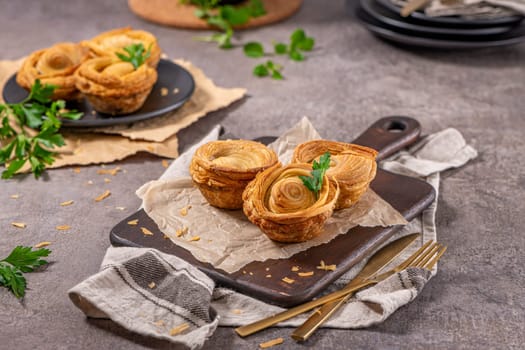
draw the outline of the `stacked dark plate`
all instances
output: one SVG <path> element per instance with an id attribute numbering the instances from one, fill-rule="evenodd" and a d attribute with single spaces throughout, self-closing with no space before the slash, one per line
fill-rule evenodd
<path id="1" fill-rule="evenodd" d="M 523 16 L 515 15 L 503 17 L 486 19 L 466 19 L 456 16 L 432 17 L 426 15 L 421 11 L 417 11 L 405 18 L 400 15 L 401 8 L 395 5 L 389 0 L 356 0 L 360 2 L 356 9 L 356 15 L 366 28 L 376 35 L 386 40 L 406 45 L 442 49 L 470 49 L 492 47 L 516 44 L 525 41 L 525 26 L 522 22 Z"/>

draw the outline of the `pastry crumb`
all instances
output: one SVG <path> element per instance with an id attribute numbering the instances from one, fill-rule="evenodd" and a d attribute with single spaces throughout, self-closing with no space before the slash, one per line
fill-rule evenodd
<path id="1" fill-rule="evenodd" d="M 180 90 L 178 88 L 174 88 L 172 91 L 174 95 L 175 94 L 179 93 Z"/>
<path id="2" fill-rule="evenodd" d="M 239 309 L 235 309 L 231 311 L 233 312 L 232 313 L 239 315 L 243 313 L 243 310 Z"/>
<path id="3" fill-rule="evenodd" d="M 244 270 L 241 272 L 244 274 L 248 273 Z"/>
<path id="4" fill-rule="evenodd" d="M 292 272 L 296 272 L 299 271 L 300 267 L 298 266 L 293 266 L 291 269 Z"/>
<path id="5" fill-rule="evenodd" d="M 191 205 L 187 205 L 189 206 L 186 206 L 180 209 L 180 215 L 182 216 L 186 216 L 188 213 L 188 211 L 191 207 Z"/>
<path id="6" fill-rule="evenodd" d="M 18 228 L 26 228 L 27 224 L 22 222 L 11 222 L 11 225 Z"/>
<path id="7" fill-rule="evenodd" d="M 60 225 L 56 226 L 56 229 L 62 231 L 66 231 L 71 229 L 71 226 L 69 225 Z"/>
<path id="8" fill-rule="evenodd" d="M 264 277 L 269 278 L 273 277 L 272 276 L 271 274 L 268 274 Z"/>
<path id="9" fill-rule="evenodd" d="M 313 276 L 314 274 L 314 272 L 312 271 L 308 271 L 310 272 L 298 272 L 298 276 L 302 277 L 306 277 Z"/>
<path id="10" fill-rule="evenodd" d="M 48 246 L 52 243 L 48 241 L 44 241 L 42 242 L 41 242 L 35 245 L 34 247 L 36 248 L 40 248 Z"/>
<path id="11" fill-rule="evenodd" d="M 92 180 L 88 180 L 90 181 L 87 181 L 87 185 L 93 185 L 93 181 Z"/>
<path id="12" fill-rule="evenodd" d="M 70 201 L 67 201 L 60 203 L 60 206 L 68 206 L 73 204 L 75 202 L 72 200 L 68 200 Z"/>
<path id="13" fill-rule="evenodd" d="M 295 281 L 296 280 L 287 277 L 283 277 L 285 278 L 282 278 L 282 281 L 289 284 L 293 284 Z"/>
<path id="14" fill-rule="evenodd" d="M 114 208 L 117 210 L 123 211 L 127 208 L 125 207 L 118 207 L 120 206 Z"/>
<path id="15" fill-rule="evenodd" d="M 163 234 L 163 238 L 165 239 L 169 239 L 171 237 L 167 236 L 169 235 Z"/>
<path id="16" fill-rule="evenodd" d="M 325 263 L 322 259 L 320 262 L 320 265 L 316 267 L 318 269 L 328 271 L 334 271 L 336 270 L 336 266 L 335 264 L 327 265 Z"/>
<path id="17" fill-rule="evenodd" d="M 271 269 L 268 267 L 266 267 L 265 270 L 268 271 Z"/>
<path id="18" fill-rule="evenodd" d="M 94 199 L 97 202 L 99 202 L 103 200 L 111 195 L 111 192 L 108 190 L 106 190 L 106 191 Z"/>
<path id="19" fill-rule="evenodd" d="M 18 199 L 19 197 L 19 195 L 18 194 L 17 194 L 10 195 L 10 198 L 13 199 Z"/>
<path id="20" fill-rule="evenodd" d="M 155 282 L 152 282 L 148 284 L 148 287 L 151 289 L 155 288 L 156 286 Z"/>
<path id="21" fill-rule="evenodd" d="M 249 272 L 249 275 L 253 276 L 253 272 Z"/>
<path id="22" fill-rule="evenodd" d="M 168 161 L 164 159 L 164 160 L 161 161 L 161 163 L 164 168 L 168 168 L 169 164 L 169 163 Z"/>
<path id="23" fill-rule="evenodd" d="M 115 176 L 118 172 L 122 170 L 120 167 L 116 167 L 112 169 L 101 169 L 97 170 L 97 174 L 102 175 L 108 175 Z"/>
<path id="24" fill-rule="evenodd" d="M 141 227 L 141 230 L 144 235 L 152 236 L 154 235 L 153 232 L 152 232 L 148 229 L 144 227 Z"/>
<path id="25" fill-rule="evenodd" d="M 188 232 L 189 228 L 185 226 L 181 229 L 177 229 L 176 234 L 177 237 L 180 237 L 184 235 Z"/>
<path id="26" fill-rule="evenodd" d="M 190 324 L 184 323 L 180 325 L 172 328 L 169 333 L 172 336 L 177 335 L 185 331 L 191 326 L 188 325 Z"/>
<path id="27" fill-rule="evenodd" d="M 73 172 L 78 174 L 79 172 L 80 174 L 81 170 L 79 167 L 77 167 L 73 169 Z"/>
<path id="28" fill-rule="evenodd" d="M 284 341 L 285 340 L 281 337 L 274 339 L 258 344 L 261 349 L 263 349 L 275 346 L 276 345 L 282 344 Z"/>
<path id="29" fill-rule="evenodd" d="M 161 97 L 162 95 L 163 97 L 168 95 L 169 91 L 166 87 L 162 87 L 160 90 Z"/>
<path id="30" fill-rule="evenodd" d="M 200 236 L 195 236 L 191 237 L 188 241 L 192 242 L 194 241 L 198 241 L 200 240 Z"/>
<path id="31" fill-rule="evenodd" d="M 104 183 L 109 183 L 112 181 L 108 178 L 104 178 Z"/>
<path id="32" fill-rule="evenodd" d="M 135 220 L 131 220 L 127 222 L 128 225 L 135 226 L 137 225 L 139 221 L 138 219 L 133 219 Z"/>

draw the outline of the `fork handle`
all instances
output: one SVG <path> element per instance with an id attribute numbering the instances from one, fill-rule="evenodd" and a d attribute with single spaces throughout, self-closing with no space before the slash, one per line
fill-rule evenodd
<path id="1" fill-rule="evenodd" d="M 354 293 L 352 292 L 337 300 L 332 301 L 325 304 L 316 312 L 311 315 L 302 325 L 295 329 L 291 336 L 294 340 L 299 341 L 305 341 L 328 319 L 344 304 L 352 297 Z"/>
<path id="2" fill-rule="evenodd" d="M 301 314 L 321 305 L 338 299 L 369 285 L 377 283 L 375 280 L 366 280 L 359 283 L 352 284 L 352 286 L 348 285 L 342 289 L 326 295 L 320 298 L 297 306 L 269 317 L 235 329 L 236 333 L 242 337 L 247 336 L 267 328 L 280 322 Z"/>

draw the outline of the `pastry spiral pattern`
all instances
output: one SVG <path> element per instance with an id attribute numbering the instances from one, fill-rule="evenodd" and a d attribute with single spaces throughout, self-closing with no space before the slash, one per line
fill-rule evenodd
<path id="1" fill-rule="evenodd" d="M 339 192 L 337 182 L 329 180 L 326 174 L 323 179 L 323 185 L 317 195 L 308 189 L 303 183 L 299 176 L 310 176 L 312 168 L 310 164 L 302 163 L 293 163 L 283 167 L 278 164 L 258 174 L 256 178 L 248 184 L 243 194 L 243 211 L 250 221 L 259 227 L 270 239 L 280 242 L 290 243 L 307 241 L 319 235 L 323 230 L 324 223 L 332 214 Z"/>
<path id="2" fill-rule="evenodd" d="M 79 90 L 83 93 L 97 112 L 115 115 L 131 113 L 141 108 L 150 92 L 157 79 L 157 73 L 155 69 L 147 65 L 142 65 L 135 70 L 132 64 L 108 57 L 101 57 L 88 60 L 82 64 L 75 73 L 76 85 Z"/>
<path id="3" fill-rule="evenodd" d="M 89 51 L 85 48 L 77 44 L 71 43 L 59 43 L 48 48 L 36 51 L 29 55 L 22 65 L 17 75 L 16 79 L 17 83 L 25 89 L 29 91 L 36 80 L 39 79 L 42 84 L 50 84 L 56 86 L 52 98 L 57 99 L 72 100 L 81 98 L 81 96 L 75 85 L 74 73 L 83 61 L 84 62 L 89 56 Z"/>
<path id="4" fill-rule="evenodd" d="M 353 205 L 369 187 L 371 181 L 375 178 L 377 167 L 376 161 L 377 151 L 368 147 L 340 142 L 324 140 L 313 140 L 298 145 L 294 151 L 293 162 L 303 162 L 310 163 L 317 159 L 326 152 L 331 153 L 331 163 L 326 175 L 334 179 L 339 183 L 340 193 L 336 205 L 336 209 L 340 209 L 347 208 Z"/>
<path id="5" fill-rule="evenodd" d="M 151 67 L 156 68 L 161 56 L 161 50 L 158 44 L 155 36 L 148 32 L 141 30 L 134 30 L 129 27 L 111 30 L 100 34 L 92 39 L 84 41 L 81 44 L 89 49 L 94 57 L 108 57 L 115 58 L 117 53 L 125 54 L 124 48 L 131 45 L 142 43 L 145 49 L 150 51 L 150 56 L 145 62 Z"/>
<path id="6" fill-rule="evenodd" d="M 243 204 L 242 194 L 248 183 L 261 171 L 278 163 L 277 155 L 264 145 L 255 141 L 241 140 L 220 140 L 207 143 L 197 149 L 190 164 L 190 173 L 194 182 L 208 202 L 213 206 L 228 209 L 241 209 Z"/>

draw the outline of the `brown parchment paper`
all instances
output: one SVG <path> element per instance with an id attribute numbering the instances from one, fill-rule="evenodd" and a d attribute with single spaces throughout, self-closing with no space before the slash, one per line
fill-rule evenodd
<path id="1" fill-rule="evenodd" d="M 325 225 L 325 230 L 321 235 L 307 242 L 291 244 L 283 244 L 272 241 L 245 217 L 242 210 L 223 210 L 210 206 L 197 188 L 193 186 L 191 178 L 187 176 L 164 180 L 152 181 L 140 188 L 136 193 L 142 198 L 144 209 L 166 235 L 176 244 L 190 251 L 198 260 L 210 263 L 215 267 L 233 273 L 252 261 L 286 258 L 312 247 L 328 242 L 338 235 L 346 232 L 351 228 L 358 225 L 371 227 L 378 226 L 403 225 L 407 223 L 403 216 L 371 190 L 367 191 L 353 207 L 335 212 Z M 286 164 L 297 144 L 311 139 L 320 138 L 306 117 L 294 127 L 281 136 L 271 147 L 276 150 L 281 161 Z M 185 228 L 189 230 L 183 235 L 177 238 L 177 232 Z M 182 208 L 189 208 L 186 215 L 181 214 Z M 199 241 L 190 241 L 194 236 L 199 236 Z M 172 164 L 178 168 L 187 164 Z"/>
<path id="2" fill-rule="evenodd" d="M 196 86 L 195 92 L 187 103 L 181 108 L 174 112 L 162 117 L 152 119 L 148 122 L 139 123 L 123 127 L 110 127 L 106 129 L 94 129 L 87 133 L 77 133 L 62 131 L 66 145 L 55 150 L 58 154 L 54 163 L 46 167 L 53 168 L 71 165 L 82 165 L 102 163 L 108 163 L 125 158 L 139 152 L 146 152 L 168 158 L 176 158 L 178 154 L 178 141 L 175 133 L 190 125 L 210 112 L 227 106 L 241 98 L 245 95 L 247 89 L 239 88 L 226 89 L 216 86 L 201 70 L 188 61 L 180 60 L 174 61 L 186 68 L 194 78 Z M 2 90 L 5 83 L 19 68 L 25 58 L 15 60 L 6 60 L 0 61 L 0 86 Z M 29 171 L 28 166 L 21 171 Z M 0 101 L 3 101 L 0 93 Z"/>

